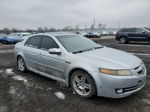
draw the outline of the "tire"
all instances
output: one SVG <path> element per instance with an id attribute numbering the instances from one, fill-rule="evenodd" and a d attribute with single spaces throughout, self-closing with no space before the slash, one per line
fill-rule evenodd
<path id="1" fill-rule="evenodd" d="M 1 42 L 2 44 L 6 44 L 8 43 L 2 40 Z"/>
<path id="2" fill-rule="evenodd" d="M 119 40 L 119 41 L 121 44 L 125 44 L 128 43 L 128 39 L 127 41 L 126 37 L 121 37 Z"/>
<path id="3" fill-rule="evenodd" d="M 71 79 L 71 85 L 73 89 L 77 94 L 79 96 L 83 98 L 90 98 L 96 95 L 96 88 L 94 80 L 91 78 L 89 74 L 83 71 L 79 70 L 77 71 L 76 71 L 72 74 Z"/>
<path id="4" fill-rule="evenodd" d="M 27 70 L 26 65 L 24 60 L 20 55 L 17 59 L 17 63 L 18 69 L 22 72 L 26 72 Z"/>

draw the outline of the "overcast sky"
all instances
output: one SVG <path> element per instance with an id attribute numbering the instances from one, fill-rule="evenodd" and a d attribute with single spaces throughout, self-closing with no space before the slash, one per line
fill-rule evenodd
<path id="1" fill-rule="evenodd" d="M 119 22 L 120 20 L 121 27 L 136 26 L 142 27 L 150 25 L 150 0 L 0 0 L 0 28 L 8 27 L 9 28 L 19 28 L 23 29 L 30 28 L 35 29 L 40 26 L 45 27 L 43 26 L 50 27 L 61 28 L 65 26 L 72 26 L 79 25 L 82 27 L 86 25 L 87 25 L 87 27 L 91 25 L 95 17 L 96 23 L 96 24 L 100 23 L 104 23 L 107 24 L 107 27 L 117 27 L 119 26 Z"/>

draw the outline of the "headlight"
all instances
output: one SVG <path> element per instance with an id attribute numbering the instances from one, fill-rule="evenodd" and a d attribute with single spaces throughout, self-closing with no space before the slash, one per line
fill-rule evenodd
<path id="1" fill-rule="evenodd" d="M 132 75 L 131 71 L 129 70 L 113 70 L 101 68 L 99 68 L 99 72 L 106 74 L 114 75 L 123 76 L 127 76 Z"/>

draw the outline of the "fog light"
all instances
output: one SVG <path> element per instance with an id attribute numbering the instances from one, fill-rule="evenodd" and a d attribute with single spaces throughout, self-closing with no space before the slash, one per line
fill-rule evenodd
<path id="1" fill-rule="evenodd" d="M 119 94 L 123 93 L 123 89 L 118 89 L 115 91 Z"/>

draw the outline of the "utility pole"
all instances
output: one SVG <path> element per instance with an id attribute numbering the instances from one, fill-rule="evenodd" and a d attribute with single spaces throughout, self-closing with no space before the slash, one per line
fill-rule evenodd
<path id="1" fill-rule="evenodd" d="M 118 23 L 119 26 L 119 30 L 121 26 L 120 21 L 119 20 L 119 25 Z"/>
<path id="2" fill-rule="evenodd" d="M 96 21 L 95 23 L 95 19 L 94 17 L 93 25 L 93 29 L 95 29 Z"/>

